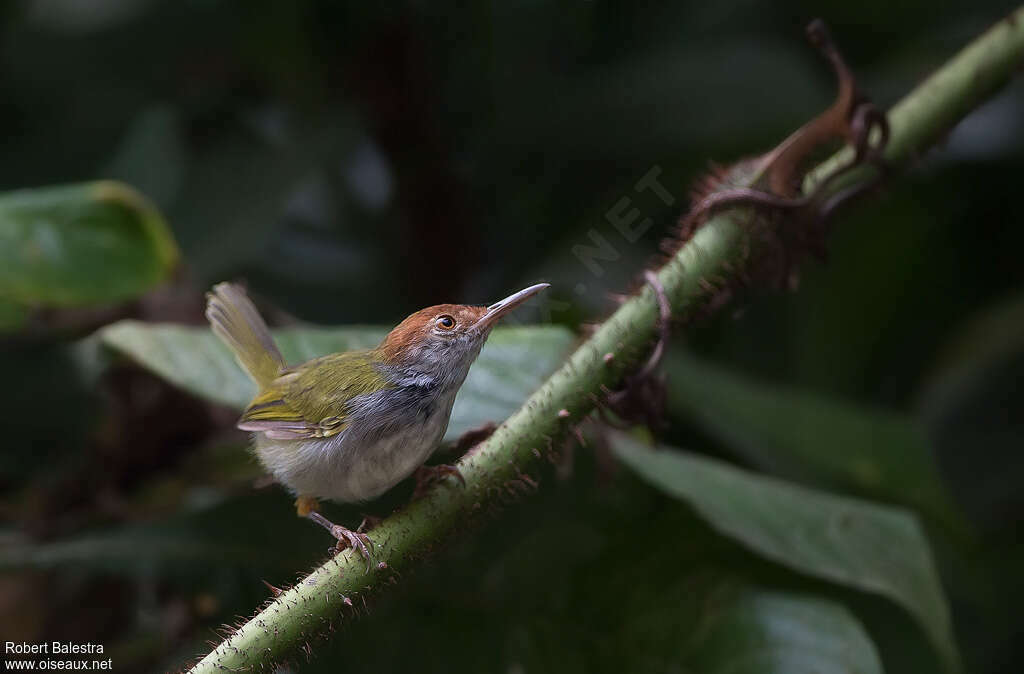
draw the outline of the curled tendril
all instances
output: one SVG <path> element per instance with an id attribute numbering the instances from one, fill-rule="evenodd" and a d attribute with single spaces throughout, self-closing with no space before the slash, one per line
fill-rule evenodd
<path id="1" fill-rule="evenodd" d="M 704 197 L 695 207 L 690 217 L 706 217 L 727 208 L 750 207 L 813 214 L 812 220 L 819 223 L 827 219 L 839 206 L 876 185 L 886 171 L 883 156 L 890 137 L 888 121 L 884 113 L 858 89 L 854 76 L 822 21 L 816 19 L 808 27 L 809 40 L 831 64 L 838 79 L 838 90 L 835 102 L 824 112 L 800 128 L 773 150 L 758 161 L 768 189 L 747 187 L 718 190 Z M 802 166 L 817 149 L 837 139 L 846 141 L 853 149 L 853 156 L 848 162 L 836 168 L 820 182 L 811 194 L 799 193 Z M 863 165 L 873 165 L 878 169 L 873 180 L 832 193 L 833 185 L 845 175 Z"/>

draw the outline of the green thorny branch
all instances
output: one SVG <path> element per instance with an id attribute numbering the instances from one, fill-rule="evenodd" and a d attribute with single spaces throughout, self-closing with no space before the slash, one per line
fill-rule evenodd
<path id="1" fill-rule="evenodd" d="M 819 215 L 840 193 L 875 180 L 878 152 L 888 167 L 898 167 L 923 154 L 932 144 L 942 139 L 964 116 L 1004 85 L 1024 63 L 1024 6 L 991 28 L 901 101 L 888 113 L 888 144 L 884 142 L 885 123 L 877 116 L 856 114 L 866 99 L 849 90 L 842 122 L 836 126 L 835 111 L 843 99 L 845 65 L 829 47 L 819 44 L 840 74 L 840 95 L 836 105 L 767 155 L 723 175 L 722 183 L 739 196 L 695 208 L 703 216 L 686 218 L 690 225 L 705 220 L 695 230 L 686 224 L 670 258 L 638 293 L 622 304 L 509 419 L 458 463 L 467 486 L 441 485 L 382 522 L 369 534 L 375 545 L 372 568 L 350 549 L 328 560 L 293 587 L 281 593 L 191 669 L 198 672 L 262 669 L 295 656 L 347 618 L 362 610 L 370 593 L 398 582 L 399 573 L 411 569 L 452 532 L 491 507 L 536 487 L 536 473 L 578 424 L 596 410 L 602 392 L 617 385 L 643 361 L 659 331 L 659 298 L 654 286 L 660 285 L 676 319 L 688 317 L 722 295 L 725 287 L 747 277 L 760 244 L 769 239 L 750 224 L 757 221 L 775 230 L 818 221 L 805 215 L 809 201 Z M 812 146 L 840 135 L 861 148 L 858 157 L 867 160 L 835 181 L 825 179 L 856 154 L 850 146 L 805 175 L 793 168 L 814 146 L 780 160 L 786 147 L 801 144 L 802 136 L 817 134 Z M 805 193 L 817 192 L 812 200 L 795 193 L 802 174 Z M 832 113 L 831 131 L 821 134 L 822 121 Z M 790 240 L 779 235 L 771 243 L 792 247 Z"/>

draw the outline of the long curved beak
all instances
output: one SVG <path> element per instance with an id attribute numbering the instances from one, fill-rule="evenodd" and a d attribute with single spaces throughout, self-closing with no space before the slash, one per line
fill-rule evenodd
<path id="1" fill-rule="evenodd" d="M 485 330 L 489 328 L 502 317 L 513 309 L 524 303 L 528 299 L 545 288 L 549 287 L 549 283 L 541 283 L 526 288 L 515 293 L 489 306 L 486 313 L 472 326 L 478 330 Z"/>

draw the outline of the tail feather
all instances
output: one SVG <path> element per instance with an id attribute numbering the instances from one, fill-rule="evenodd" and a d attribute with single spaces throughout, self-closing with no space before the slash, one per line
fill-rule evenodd
<path id="1" fill-rule="evenodd" d="M 280 375 L 286 364 L 271 336 L 266 324 L 244 291 L 240 286 L 226 282 L 215 285 L 207 295 L 207 306 L 205 314 L 215 334 L 230 348 L 239 364 L 261 388 L 266 387 Z"/>

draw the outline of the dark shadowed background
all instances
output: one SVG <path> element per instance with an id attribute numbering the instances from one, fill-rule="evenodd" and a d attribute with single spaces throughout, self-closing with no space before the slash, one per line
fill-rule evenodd
<path id="1" fill-rule="evenodd" d="M 273 324 L 393 325 L 413 310 L 439 302 L 489 302 L 539 279 L 553 283 L 548 296 L 515 320 L 578 327 L 607 315 L 687 204 L 688 188 L 707 166 L 767 150 L 832 101 L 834 77 L 803 36 L 808 20 L 825 18 L 867 92 L 887 107 L 1013 7 L 993 2 L 492 2 L 457 9 L 442 3 L 40 0 L 0 3 L 0 191 L 116 178 L 144 193 L 164 213 L 182 257 L 170 279 L 131 299 L 69 307 L 30 306 L 0 338 L 0 569 L 0 640 L 103 642 L 118 671 L 173 671 L 206 649 L 218 626 L 249 615 L 268 594 L 261 580 L 284 586 L 324 557 L 329 540 L 294 514 L 283 490 L 262 484 L 231 409 L 204 401 L 97 347 L 94 329 L 123 318 L 201 325 L 204 290 L 218 280 L 243 279 Z M 966 672 L 1020 671 L 1024 493 L 1024 208 L 1024 82 L 1018 81 L 967 119 L 913 170 L 836 219 L 827 259 L 808 262 L 794 293 L 754 286 L 720 313 L 678 331 L 669 365 L 668 444 L 817 487 L 910 508 L 920 517 L 941 574 Z M 804 576 L 753 555 L 589 446 L 542 480 L 542 489 L 445 550 L 357 620 L 290 666 L 296 671 L 723 671 L 744 627 L 702 623 L 708 605 L 758 586 L 786 596 L 821 596 L 857 616 L 889 672 L 938 671 L 938 657 L 908 613 L 884 599 Z M 921 440 L 921 460 L 904 461 L 902 441 L 870 432 L 852 439 L 831 408 L 856 426 L 899 422 Z M 839 479 L 830 469 L 858 439 L 884 460 L 855 479 Z M 629 242 L 606 218 L 624 200 L 650 222 Z M 407 484 L 379 503 L 332 511 L 353 526 L 364 512 L 383 514 L 409 496 Z M 921 470 L 941 498 L 876 485 L 919 484 Z M 576 253 L 603 240 L 615 251 L 595 263 Z M 117 273 L 94 259 L 79 261 L 98 277 Z M 669 194 L 635 188 L 646 175 Z M 789 671 L 864 671 L 853 666 Z"/>

